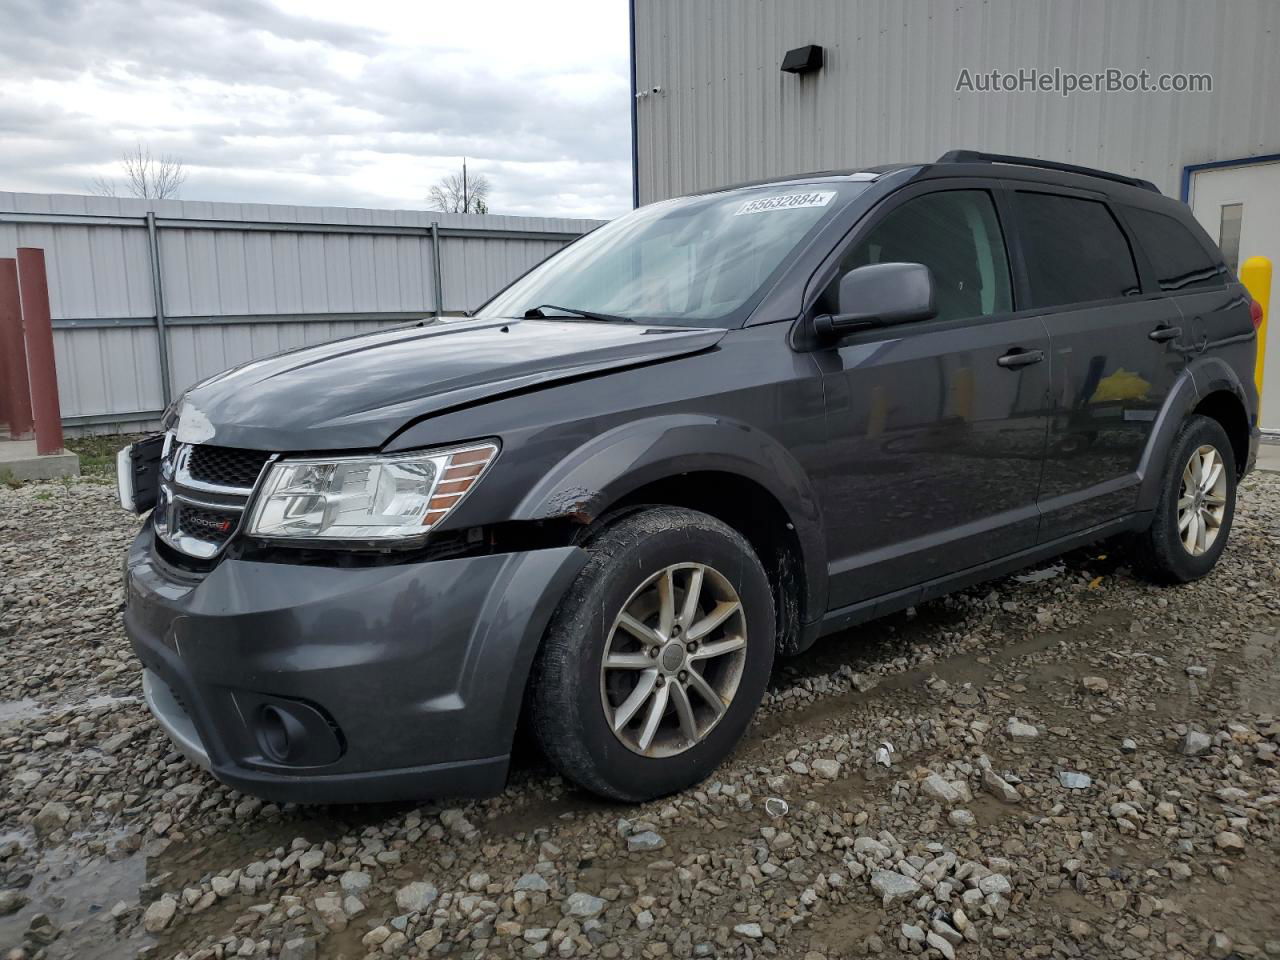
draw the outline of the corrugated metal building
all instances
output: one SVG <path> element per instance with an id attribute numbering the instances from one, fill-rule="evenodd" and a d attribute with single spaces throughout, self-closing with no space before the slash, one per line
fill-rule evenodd
<path id="1" fill-rule="evenodd" d="M 743 181 L 790 173 L 932 160 L 955 148 L 1057 160 L 1134 175 L 1187 202 L 1234 267 L 1256 254 L 1280 263 L 1280 2 L 1271 0 L 790 0 L 632 0 L 634 167 L 636 204 Z M 798 74 L 781 70 L 787 52 L 810 44 L 822 46 L 816 69 Z M 1264 392 L 1263 425 L 1280 429 L 1280 386 Z M 1280 385 L 1280 333 L 1268 341 L 1267 382 Z M 1102 89 L 1065 91 L 1072 78 L 1100 75 Z"/>
<path id="2" fill-rule="evenodd" d="M 794 172 L 934 159 L 950 148 L 964 148 L 1041 157 L 1110 169 L 1153 180 L 1167 195 L 1178 195 L 1185 166 L 1280 153 L 1280 4 L 1272 0 L 952 0 L 698 0 L 633 0 L 638 202 L 642 203 L 735 182 Z M 956 90 L 960 75 L 1032 69 L 1093 73 L 1111 68 L 1137 74 L 1208 74 L 1213 82 L 1209 92 L 1038 93 Z M 822 44 L 826 62 L 814 73 L 794 75 L 779 70 L 785 52 L 807 44 Z"/>

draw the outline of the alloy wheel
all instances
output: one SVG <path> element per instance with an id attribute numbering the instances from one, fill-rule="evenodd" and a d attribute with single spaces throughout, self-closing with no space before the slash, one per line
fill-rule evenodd
<path id="1" fill-rule="evenodd" d="M 728 710 L 742 677 L 747 651 L 746 619 L 738 593 L 725 577 L 707 564 L 681 563 L 665 567 L 645 580 L 630 596 L 615 619 L 608 634 L 601 669 L 601 698 L 607 721 L 616 738 L 631 751 L 646 757 L 668 757 L 684 752 L 704 740 Z"/>
<path id="2" fill-rule="evenodd" d="M 1226 513 L 1227 473 L 1222 456 L 1216 447 L 1206 444 L 1194 451 L 1183 470 L 1177 509 L 1178 533 L 1184 548 L 1193 556 L 1200 556 L 1210 549 L 1217 538 Z"/>

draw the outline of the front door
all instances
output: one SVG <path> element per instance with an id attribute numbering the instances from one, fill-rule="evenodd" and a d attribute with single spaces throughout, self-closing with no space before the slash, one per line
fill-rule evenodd
<path id="1" fill-rule="evenodd" d="M 1041 319 L 1015 316 L 1006 244 L 992 193 L 964 180 L 965 189 L 940 189 L 932 184 L 898 193 L 852 241 L 818 307 L 833 311 L 834 288 L 845 271 L 872 262 L 918 262 L 931 268 L 939 314 L 931 320 L 859 332 L 815 354 L 825 376 L 830 470 L 820 481 L 831 568 L 830 607 L 834 609 L 895 592 L 1033 546 L 1038 524 L 1036 497 L 1047 424 L 1048 340 Z"/>

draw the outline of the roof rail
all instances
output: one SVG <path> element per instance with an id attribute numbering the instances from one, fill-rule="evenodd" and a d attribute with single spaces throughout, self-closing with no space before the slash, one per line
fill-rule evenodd
<path id="1" fill-rule="evenodd" d="M 1079 165 L 1040 159 L 967 150 L 951 150 L 939 157 L 936 163 L 999 163 L 1053 170 L 1109 180 L 1145 189 L 1159 193 L 1158 187 L 1148 180 Z"/>

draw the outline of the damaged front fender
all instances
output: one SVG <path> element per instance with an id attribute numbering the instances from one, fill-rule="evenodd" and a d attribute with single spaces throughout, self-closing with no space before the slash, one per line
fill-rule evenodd
<path id="1" fill-rule="evenodd" d="M 531 487 L 512 513 L 512 521 L 566 520 L 583 527 L 596 521 L 616 504 L 648 485 L 695 473 L 723 473 L 738 476 L 759 485 L 777 500 L 791 521 L 799 544 L 811 609 L 826 593 L 826 556 L 818 502 L 804 470 L 780 442 L 747 423 L 707 415 L 677 414 L 628 423 L 596 436 L 562 458 Z"/>

